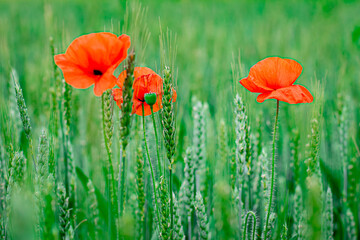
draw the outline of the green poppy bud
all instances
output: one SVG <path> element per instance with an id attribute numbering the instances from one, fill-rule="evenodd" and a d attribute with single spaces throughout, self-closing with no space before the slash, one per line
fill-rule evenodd
<path id="1" fill-rule="evenodd" d="M 157 99 L 156 93 L 146 93 L 144 97 L 146 103 L 151 106 L 155 104 Z"/>

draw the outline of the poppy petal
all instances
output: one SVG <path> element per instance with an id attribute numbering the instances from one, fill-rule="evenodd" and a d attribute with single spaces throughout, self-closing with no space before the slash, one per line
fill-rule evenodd
<path id="1" fill-rule="evenodd" d="M 136 99 L 143 101 L 144 101 L 144 95 L 149 92 L 146 86 L 147 84 L 145 82 L 143 77 L 135 79 L 135 80 L 133 84 L 133 90 L 134 88 L 133 94 L 133 98 Z"/>
<path id="2" fill-rule="evenodd" d="M 147 93 L 156 93 L 158 97 L 160 94 L 162 97 L 162 80 L 160 76 L 156 74 L 149 74 L 147 75 L 143 75 L 135 79 L 133 86 L 134 92 L 134 98 L 141 99 L 139 100 L 144 100 L 144 95 Z"/>
<path id="3" fill-rule="evenodd" d="M 112 92 L 113 98 L 119 108 L 121 109 L 122 101 L 123 103 L 122 89 L 118 88 L 114 88 L 116 89 L 112 89 Z"/>
<path id="4" fill-rule="evenodd" d="M 269 91 L 274 90 L 265 86 L 260 85 L 262 84 L 257 83 L 255 78 L 249 74 L 249 76 L 240 80 L 240 84 L 244 86 L 245 88 L 251 92 L 256 93 L 260 93 Z"/>
<path id="5" fill-rule="evenodd" d="M 122 51 L 123 49 L 122 53 L 122 57 L 124 54 L 125 56 L 124 60 L 125 59 L 127 55 L 127 52 L 131 45 L 130 37 L 128 35 L 124 34 L 123 34 L 118 37 L 118 38 L 122 43 L 123 44 Z"/>
<path id="6" fill-rule="evenodd" d="M 90 71 L 96 69 L 102 72 L 104 72 L 113 65 L 118 65 L 125 59 L 127 55 L 127 51 L 130 45 L 130 41 L 129 37 L 125 35 L 120 39 L 115 35 L 111 33 L 103 32 L 101 33 L 93 33 L 86 35 L 81 36 L 75 39 L 70 45 L 66 51 L 67 58 L 71 61 L 78 64 L 81 67 Z"/>
<path id="7" fill-rule="evenodd" d="M 157 101 L 156 102 L 153 106 L 153 112 L 155 113 L 159 111 L 162 107 L 162 95 L 158 95 L 157 97 Z"/>
<path id="8" fill-rule="evenodd" d="M 123 86 L 126 76 L 126 70 L 125 70 L 121 72 L 118 77 L 116 81 L 116 85 L 120 88 L 121 88 L 122 90 Z"/>
<path id="9" fill-rule="evenodd" d="M 149 105 L 144 102 L 138 101 L 134 101 L 133 105 L 132 114 L 136 114 L 137 115 L 142 116 L 142 104 L 144 104 L 144 116 L 148 116 L 151 115 L 151 110 L 150 105 Z M 159 111 L 161 109 L 162 105 L 162 96 L 157 96 L 157 100 L 155 104 L 153 106 L 153 112 L 155 113 Z"/>
<path id="10" fill-rule="evenodd" d="M 134 70 L 134 78 L 136 79 L 144 75 L 155 74 L 157 74 L 154 71 L 149 68 L 145 67 L 135 67 Z"/>
<path id="11" fill-rule="evenodd" d="M 55 56 L 54 55 L 54 60 L 57 66 L 62 70 L 66 83 L 67 83 L 72 86 L 79 89 L 84 89 L 89 87 L 94 84 L 95 80 L 92 76 L 85 72 L 75 64 L 70 61 L 67 59 L 65 54 L 60 54 Z"/>
<path id="12" fill-rule="evenodd" d="M 145 83 L 143 80 L 139 80 L 139 78 L 143 77 L 145 75 L 154 74 L 160 78 L 162 82 L 162 80 L 161 77 L 157 75 L 154 71 L 149 68 L 145 67 L 135 67 L 134 70 L 134 79 L 133 88 L 135 89 L 140 87 L 144 88 L 146 84 Z M 126 70 L 122 71 L 124 72 L 121 72 L 117 80 L 117 87 L 118 85 L 121 89 L 122 87 L 126 77 Z"/>
<path id="13" fill-rule="evenodd" d="M 283 88 L 268 92 L 260 94 L 257 98 L 257 101 L 261 103 L 268 99 L 275 99 L 292 104 L 303 103 L 310 103 L 313 101 L 313 97 L 309 91 L 304 87 L 300 85 L 291 85 L 293 86 Z"/>
<path id="14" fill-rule="evenodd" d="M 155 74 L 151 74 L 147 75 L 143 75 L 147 77 L 147 82 L 148 86 L 147 87 L 149 92 L 155 93 L 158 95 L 156 96 L 162 95 L 162 90 L 163 84 L 162 79 L 159 75 Z"/>
<path id="15" fill-rule="evenodd" d="M 294 60 L 290 59 L 284 59 L 277 57 L 269 57 L 259 62 L 253 66 L 250 70 L 249 76 L 247 81 L 250 81 L 253 85 L 249 84 L 250 88 L 255 86 L 269 91 L 271 88 L 272 90 L 291 86 L 295 82 L 300 75 L 302 71 L 302 67 L 299 63 Z"/>
<path id="16" fill-rule="evenodd" d="M 174 102 L 176 102 L 177 98 L 177 93 L 175 89 L 173 89 L 173 93 L 172 100 Z"/>
<path id="17" fill-rule="evenodd" d="M 101 96 L 106 90 L 111 89 L 116 85 L 116 77 L 111 74 L 113 73 L 107 72 L 97 81 L 95 82 L 94 93 L 97 96 Z"/>
<path id="18" fill-rule="evenodd" d="M 144 103 L 144 116 L 145 116 L 151 115 L 151 110 L 149 105 L 144 102 L 137 99 L 134 99 L 133 101 L 132 114 L 135 114 L 141 116 L 143 115 L 142 110 L 142 106 Z"/>

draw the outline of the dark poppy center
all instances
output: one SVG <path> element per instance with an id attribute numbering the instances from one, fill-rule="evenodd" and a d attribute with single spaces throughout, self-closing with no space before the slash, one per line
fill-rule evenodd
<path id="1" fill-rule="evenodd" d="M 102 72 L 99 70 L 95 70 L 97 69 L 93 70 L 93 74 L 96 75 L 102 75 Z"/>
<path id="2" fill-rule="evenodd" d="M 137 98 L 137 100 L 143 103 L 145 102 L 144 98 L 140 99 L 142 98 Z"/>

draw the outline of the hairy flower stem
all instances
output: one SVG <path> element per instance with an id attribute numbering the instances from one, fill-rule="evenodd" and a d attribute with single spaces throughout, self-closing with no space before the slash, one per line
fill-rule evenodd
<path id="1" fill-rule="evenodd" d="M 156 191 L 154 172 L 153 167 L 151 161 L 149 152 L 146 137 L 145 119 L 144 108 L 144 104 L 142 104 L 142 108 L 143 126 L 144 140 L 147 157 L 149 163 L 151 174 L 153 185 L 153 189 L 155 201 L 155 205 L 156 211 L 159 230 L 160 232 L 159 220 L 160 222 L 160 216 L 159 212 L 157 196 Z"/>
<path id="2" fill-rule="evenodd" d="M 255 240 L 256 227 L 256 223 L 257 221 L 255 213 L 252 211 L 248 211 L 250 212 L 247 212 L 245 219 L 245 228 L 243 232 L 243 240 L 246 240 L 247 227 L 248 221 L 249 216 L 252 215 L 254 220 L 253 221 L 253 227 L 252 236 L 252 240 Z"/>
<path id="3" fill-rule="evenodd" d="M 158 166 L 160 174 L 160 177 L 163 173 L 162 170 L 160 157 L 159 150 L 158 137 L 156 125 L 156 122 L 153 110 L 153 105 L 150 105 L 151 112 L 153 123 L 154 130 L 155 134 L 156 148 L 157 154 Z M 165 166 L 164 167 L 165 169 Z"/>
<path id="4" fill-rule="evenodd" d="M 271 209 L 273 193 L 275 173 L 275 150 L 276 136 L 278 119 L 279 107 L 279 100 L 277 100 L 277 104 L 275 121 L 274 126 L 273 140 L 272 153 L 272 160 L 271 179 L 271 184 L 269 201 L 268 205 L 266 221 L 265 228 L 265 235 L 264 233 L 265 238 L 266 238 L 268 230 L 268 227 Z"/>

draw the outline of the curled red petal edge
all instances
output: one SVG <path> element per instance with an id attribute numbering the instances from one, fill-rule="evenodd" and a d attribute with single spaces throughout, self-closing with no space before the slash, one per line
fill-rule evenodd
<path id="1" fill-rule="evenodd" d="M 310 103 L 313 101 L 313 97 L 311 93 L 304 87 L 300 85 L 293 85 L 285 88 L 281 88 L 273 91 L 269 91 L 261 94 L 257 97 L 257 101 L 260 103 L 264 102 L 265 100 L 272 99 L 276 99 L 280 101 L 286 102 L 290 104 L 306 103 Z"/>

